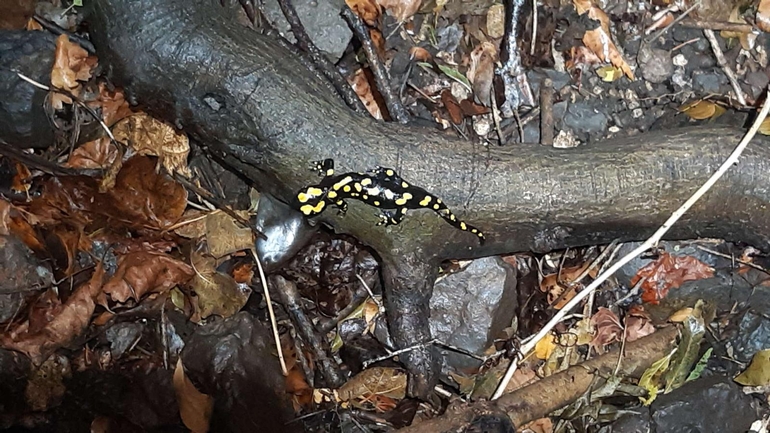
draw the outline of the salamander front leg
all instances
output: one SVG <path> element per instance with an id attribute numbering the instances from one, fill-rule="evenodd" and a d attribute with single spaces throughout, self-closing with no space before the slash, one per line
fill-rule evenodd
<path id="1" fill-rule="evenodd" d="M 309 165 L 310 170 L 315 171 L 322 177 L 329 177 L 334 175 L 334 163 L 333 159 L 323 159 L 325 160 L 313 161 Z"/>

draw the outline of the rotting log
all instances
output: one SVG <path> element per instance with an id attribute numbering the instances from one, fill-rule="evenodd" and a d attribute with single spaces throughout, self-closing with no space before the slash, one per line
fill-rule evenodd
<path id="1" fill-rule="evenodd" d="M 448 258 L 472 258 L 525 250 L 544 251 L 560 248 L 645 238 L 711 174 L 739 140 L 743 132 L 731 129 L 703 128 L 648 134 L 567 150 L 518 145 L 491 149 L 461 141 L 430 129 L 378 122 L 352 112 L 329 91 L 329 86 L 320 75 L 308 69 L 297 54 L 285 44 L 239 24 L 234 11 L 210 0 L 101 0 L 93 3 L 90 30 L 100 61 L 116 84 L 124 86 L 130 99 L 153 114 L 178 126 L 216 159 L 249 178 L 259 190 L 287 202 L 302 187 L 318 180 L 315 174 L 306 169 L 311 160 L 333 157 L 340 171 L 363 171 L 378 165 L 395 167 L 407 181 L 421 186 L 442 198 L 461 218 L 482 229 L 488 237 L 483 248 L 471 234 L 452 229 L 429 211 L 413 211 L 401 225 L 387 228 L 375 227 L 375 209 L 353 202 L 345 218 L 329 212 L 317 219 L 372 246 L 382 258 L 389 321 L 394 341 L 403 348 L 428 339 L 428 303 L 438 262 Z M 721 237 L 767 248 L 770 240 L 770 185 L 767 174 L 770 163 L 766 139 L 755 139 L 740 163 L 669 232 L 669 238 Z M 411 372 L 410 394 L 425 397 L 437 378 L 437 355 L 428 347 L 401 357 Z"/>

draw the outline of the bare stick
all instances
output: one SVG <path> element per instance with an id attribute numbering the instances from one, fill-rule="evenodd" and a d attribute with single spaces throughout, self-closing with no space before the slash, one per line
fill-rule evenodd
<path id="1" fill-rule="evenodd" d="M 352 11 L 349 7 L 345 6 L 342 12 L 343 18 L 348 22 L 349 26 L 360 42 L 368 60 L 378 86 L 378 88 L 384 99 L 391 117 L 401 124 L 406 124 L 409 120 L 409 115 L 398 96 L 393 91 L 390 84 L 390 78 L 387 70 L 377 53 L 373 42 L 369 34 L 368 28 L 362 19 Z"/>
<path id="2" fill-rule="evenodd" d="M 541 82 L 540 91 L 540 122 L 540 144 L 549 146 L 553 145 L 554 137 L 553 99 L 554 93 L 553 82 L 550 78 L 546 78 Z"/>
<path id="3" fill-rule="evenodd" d="M 728 65 L 713 31 L 710 29 L 705 29 L 704 34 L 709 41 L 716 58 L 720 66 L 730 82 L 737 97 L 739 103 L 743 106 L 747 105 L 743 92 L 732 70 Z"/>
<path id="4" fill-rule="evenodd" d="M 267 284 L 267 280 L 260 260 L 254 248 L 250 250 L 257 265 L 269 314 L 270 319 L 277 352 L 282 372 L 284 376 L 288 376 L 288 372 L 281 346 L 280 338 L 273 308 Z"/>
<path id="5" fill-rule="evenodd" d="M 647 42 L 651 42 L 661 36 L 672 27 L 683 20 L 694 10 L 701 4 L 701 0 L 699 0 L 685 11 L 668 25 L 653 35 L 647 38 Z"/>
<path id="6" fill-rule="evenodd" d="M 682 26 L 686 27 L 702 29 L 709 29 L 719 31 L 729 31 L 741 33 L 749 33 L 753 31 L 753 26 L 741 23 L 734 23 L 722 21 L 706 21 L 694 19 L 686 19 L 682 21 Z"/>
<path id="7" fill-rule="evenodd" d="M 681 207 L 676 210 L 654 234 L 638 247 L 620 259 L 611 267 L 571 300 L 560 310 L 554 316 L 533 338 L 521 347 L 520 354 L 525 355 L 532 351 L 539 341 L 547 335 L 561 319 L 600 286 L 606 280 L 625 265 L 659 242 L 666 232 L 728 171 L 730 167 L 737 163 L 741 154 L 754 136 L 770 110 L 770 103 L 765 103 L 751 128 L 746 134 L 743 139 L 720 167 Z M 513 361 L 510 365 L 503 379 L 498 386 L 491 400 L 499 399 L 517 368 L 517 362 Z"/>
<path id="8" fill-rule="evenodd" d="M 536 44 L 537 34 L 538 19 L 537 4 L 537 0 L 533 0 L 533 21 L 532 38 L 530 48 L 530 56 L 534 56 Z"/>

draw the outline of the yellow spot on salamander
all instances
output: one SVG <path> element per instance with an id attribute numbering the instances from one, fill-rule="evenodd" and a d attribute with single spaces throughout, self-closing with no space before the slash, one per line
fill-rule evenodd
<path id="1" fill-rule="evenodd" d="M 351 187 L 347 185 L 346 184 L 343 188 L 343 191 L 347 193 L 351 191 Z"/>
<path id="2" fill-rule="evenodd" d="M 307 194 L 311 196 L 315 197 L 319 196 L 323 194 L 323 190 L 319 188 L 315 187 L 311 187 L 307 189 Z"/>
<path id="3" fill-rule="evenodd" d="M 326 172 L 326 176 L 333 176 L 334 173 L 334 169 L 328 169 Z"/>
<path id="4" fill-rule="evenodd" d="M 413 197 L 413 196 L 411 193 L 407 192 L 404 193 L 403 193 L 402 197 L 407 200 L 411 200 Z"/>
<path id="5" fill-rule="evenodd" d="M 300 203 L 304 203 L 308 201 L 310 197 L 305 193 L 304 192 L 300 192 L 297 196 L 297 200 L 298 199 Z"/>
<path id="6" fill-rule="evenodd" d="M 360 183 L 356 183 L 355 182 L 354 187 L 356 190 L 356 191 L 360 193 L 362 191 L 362 187 Z"/>
<path id="7" fill-rule="evenodd" d="M 375 201 L 373 202 L 374 206 L 380 206 L 381 203 L 379 201 Z"/>
<path id="8" fill-rule="evenodd" d="M 395 200 L 395 204 L 399 206 L 405 205 L 407 203 L 407 199 L 406 199 L 402 197 Z"/>
<path id="9" fill-rule="evenodd" d="M 456 218 L 454 214 L 450 214 L 449 217 L 450 220 L 452 221 L 456 221 Z"/>
<path id="10" fill-rule="evenodd" d="M 471 229 L 471 232 L 475 234 L 479 233 L 478 232 L 478 230 L 474 228 L 475 229 Z"/>
<path id="11" fill-rule="evenodd" d="M 437 198 L 436 202 L 439 204 L 443 203 L 442 202 L 442 200 Z"/>
<path id="12" fill-rule="evenodd" d="M 460 222 L 460 226 L 461 230 L 467 230 L 467 227 L 466 223 L 462 222 Z"/>
<path id="13" fill-rule="evenodd" d="M 337 197 L 337 193 L 334 191 L 329 191 L 327 195 L 329 198 L 333 199 Z"/>
<path id="14" fill-rule="evenodd" d="M 434 210 L 439 210 L 440 207 L 439 204 L 434 204 L 433 207 Z"/>
<path id="15" fill-rule="evenodd" d="M 338 182 L 334 184 L 332 188 L 335 190 L 338 190 L 349 183 L 353 181 L 352 177 L 351 176 L 347 176 Z"/>
<path id="16" fill-rule="evenodd" d="M 387 170 L 385 171 L 387 172 L 385 172 L 387 176 L 394 176 L 395 172 L 393 170 L 389 169 Z"/>
<path id="17" fill-rule="evenodd" d="M 325 202 L 324 201 L 320 201 L 319 203 L 314 206 L 309 204 L 301 206 L 300 211 L 305 215 L 311 215 L 316 214 L 321 212 L 325 206 Z"/>
<path id="18" fill-rule="evenodd" d="M 406 214 L 407 212 L 407 208 L 401 208 L 400 213 L 402 214 Z"/>
<path id="19" fill-rule="evenodd" d="M 362 179 L 361 182 L 360 182 L 362 186 L 367 186 L 372 184 L 372 180 L 369 178 L 366 178 Z"/>
<path id="20" fill-rule="evenodd" d="M 409 186 L 409 184 L 407 182 L 403 181 L 401 185 L 404 188 L 408 188 Z"/>
<path id="21" fill-rule="evenodd" d="M 368 200 L 369 196 L 365 194 L 362 196 L 363 201 L 364 200 Z"/>
<path id="22" fill-rule="evenodd" d="M 418 202 L 420 206 L 427 207 L 433 198 L 430 196 L 425 196 L 422 201 Z"/>

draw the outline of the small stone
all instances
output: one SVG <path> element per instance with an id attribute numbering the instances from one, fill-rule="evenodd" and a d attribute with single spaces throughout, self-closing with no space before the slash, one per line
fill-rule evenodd
<path id="1" fill-rule="evenodd" d="M 488 9 L 486 17 L 487 33 L 489 37 L 495 39 L 500 38 L 504 35 L 505 17 L 504 4 L 494 4 Z"/>
<path id="2" fill-rule="evenodd" d="M 677 54 L 679 55 L 674 56 L 672 60 L 673 64 L 676 66 L 683 67 L 687 65 L 688 61 L 686 57 L 682 54 Z"/>
<path id="3" fill-rule="evenodd" d="M 644 43 L 640 48 L 637 58 L 642 75 L 645 80 L 654 83 L 663 83 L 671 77 L 674 71 L 673 63 L 668 51 L 664 50 L 651 48 Z"/>

